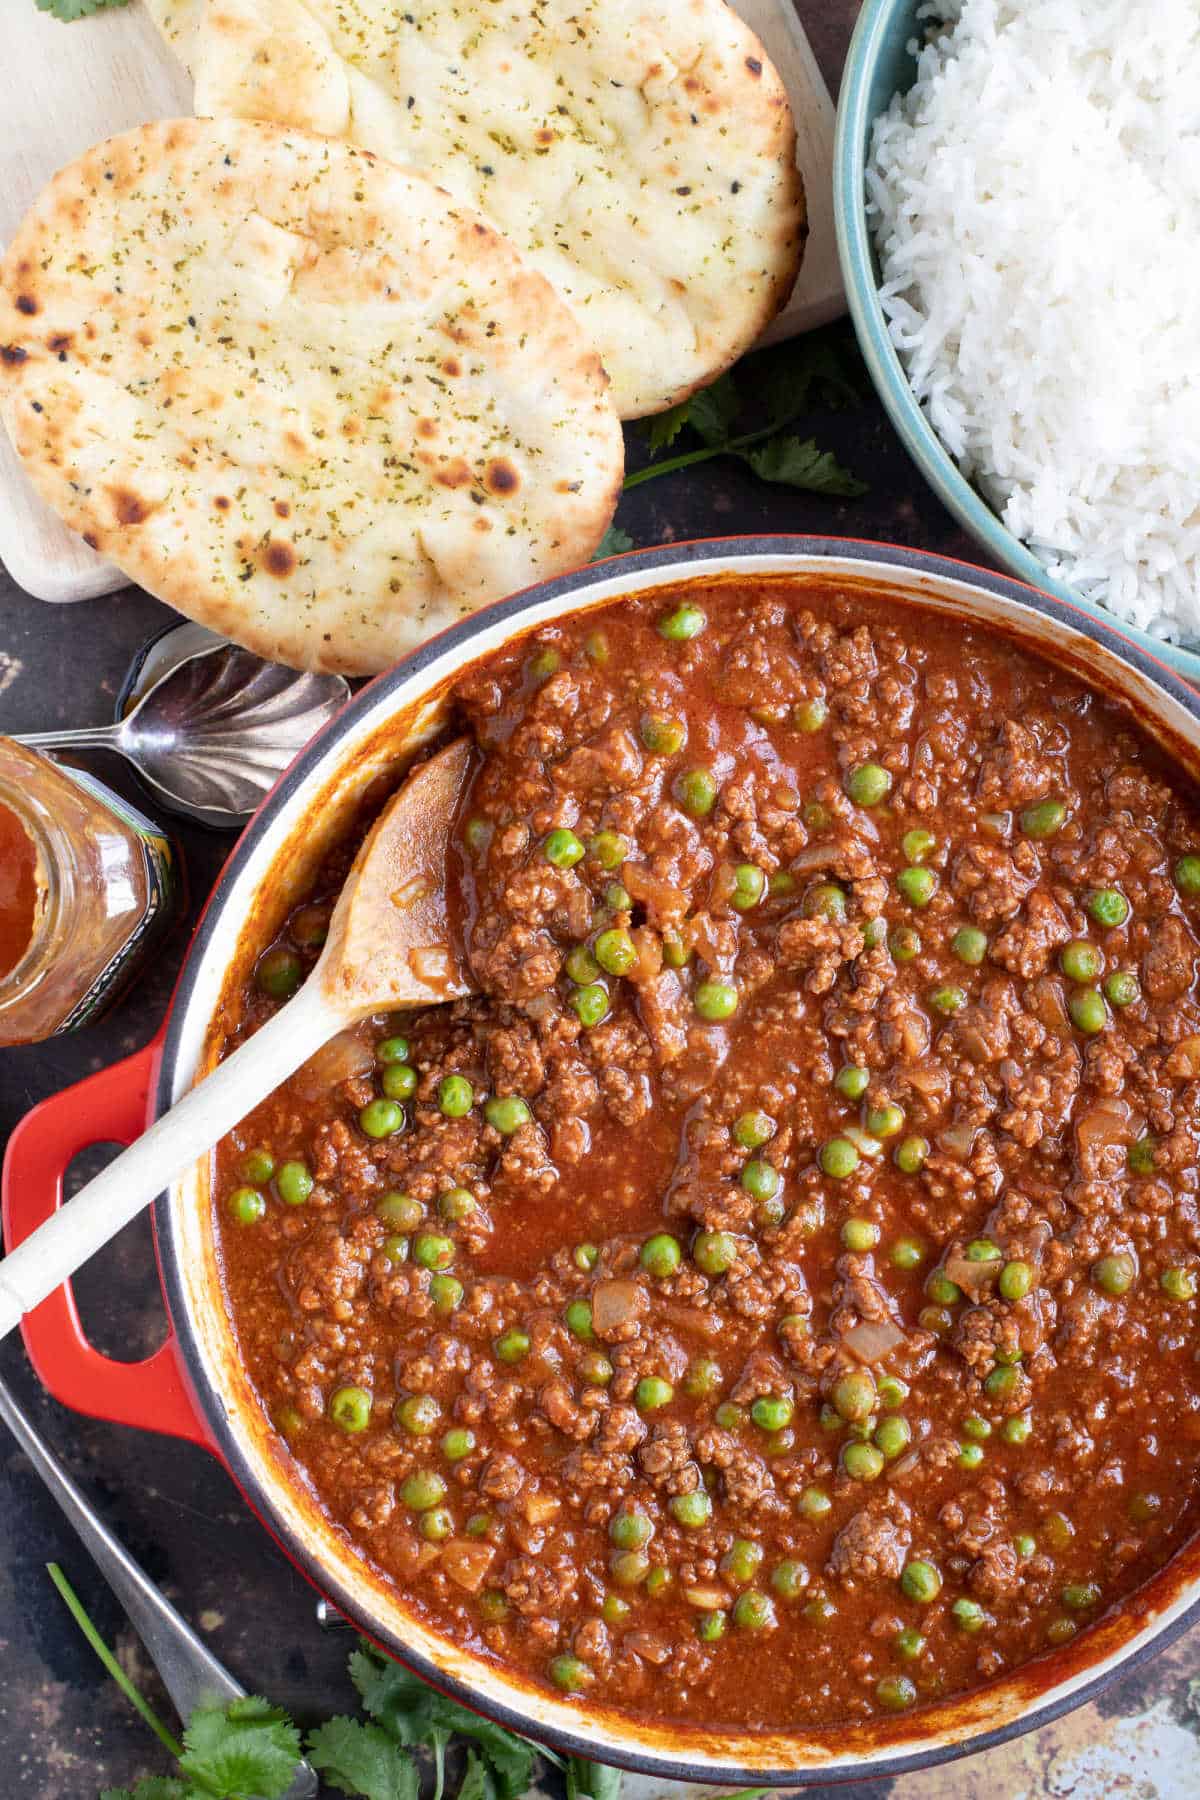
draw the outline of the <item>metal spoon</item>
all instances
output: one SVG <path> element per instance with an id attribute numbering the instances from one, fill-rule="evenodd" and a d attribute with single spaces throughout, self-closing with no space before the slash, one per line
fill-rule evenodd
<path id="1" fill-rule="evenodd" d="M 220 1663 L 99 1518 L 71 1477 L 65 1472 L 5 1385 L 0 1381 L 0 1415 L 93 1558 L 124 1609 L 155 1666 L 180 1718 L 186 1721 L 198 1705 L 227 1704 L 246 1692 Z M 308 1763 L 302 1761 L 283 1800 L 313 1800 L 318 1792 L 318 1779 Z"/>
<path id="2" fill-rule="evenodd" d="M 218 639 L 173 664 L 137 700 L 124 717 L 112 725 L 22 735 L 17 741 L 34 748 L 67 750 L 104 749 L 123 755 L 169 808 L 217 828 L 236 828 L 246 821 L 300 749 L 342 707 L 351 690 L 342 676 L 303 673 L 274 664 Z"/>

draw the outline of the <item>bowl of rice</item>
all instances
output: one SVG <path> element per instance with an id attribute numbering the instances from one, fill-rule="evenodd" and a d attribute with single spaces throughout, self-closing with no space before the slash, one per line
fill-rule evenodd
<path id="1" fill-rule="evenodd" d="M 908 451 L 946 506 L 994 559 L 1022 578 L 1093 614 L 1120 617 L 1139 641 L 1195 681 L 1200 679 L 1200 16 L 1194 0 L 865 0 L 849 52 L 839 104 L 834 201 L 841 260 L 850 309 L 872 379 Z"/>

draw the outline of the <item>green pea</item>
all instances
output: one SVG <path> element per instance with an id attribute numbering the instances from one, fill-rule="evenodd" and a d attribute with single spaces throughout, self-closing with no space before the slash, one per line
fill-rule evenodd
<path id="1" fill-rule="evenodd" d="M 637 1510 L 616 1512 L 609 1521 L 609 1535 L 613 1545 L 622 1550 L 639 1550 L 644 1548 L 654 1534 L 653 1523 L 647 1515 Z"/>
<path id="2" fill-rule="evenodd" d="M 751 1589 L 740 1594 L 734 1604 L 732 1615 L 734 1625 L 740 1629 L 757 1631 L 773 1627 L 776 1622 L 775 1608 L 769 1596 L 759 1591 Z"/>
<path id="3" fill-rule="evenodd" d="M 420 1202 L 406 1194 L 392 1191 L 384 1195 L 375 1207 L 376 1216 L 386 1223 L 405 1231 L 412 1231 L 419 1225 L 424 1216 L 424 1208 Z"/>
<path id="4" fill-rule="evenodd" d="M 1026 1414 L 1015 1414 L 1006 1419 L 1001 1428 L 1001 1434 L 1006 1442 L 1013 1445 L 1021 1445 L 1028 1441 L 1032 1433 L 1032 1419 Z"/>
<path id="5" fill-rule="evenodd" d="M 1164 1270 L 1160 1277 L 1160 1288 L 1171 1298 L 1178 1301 L 1187 1301 L 1196 1298 L 1198 1284 L 1196 1271 L 1191 1268 L 1175 1266 Z"/>
<path id="6" fill-rule="evenodd" d="M 1012 1542 L 1014 1550 L 1019 1559 L 1026 1561 L 1036 1554 L 1037 1546 L 1035 1538 L 1028 1533 L 1019 1533 L 1013 1536 Z"/>
<path id="7" fill-rule="evenodd" d="M 577 1015 L 583 1028 L 589 1029 L 601 1023 L 607 1016 L 610 1009 L 609 995 L 602 985 L 594 983 L 576 989 L 569 997 L 569 1003 Z"/>
<path id="8" fill-rule="evenodd" d="M 1112 889 L 1095 890 L 1089 895 L 1085 903 L 1087 911 L 1094 921 L 1106 929 L 1118 928 L 1126 922 L 1131 910 L 1128 900 L 1118 890 Z"/>
<path id="9" fill-rule="evenodd" d="M 738 1260 L 738 1242 L 730 1233 L 705 1231 L 697 1235 L 692 1247 L 692 1258 L 704 1274 L 714 1277 L 725 1274 Z"/>
<path id="10" fill-rule="evenodd" d="M 565 1693 L 574 1694 L 583 1691 L 592 1683 L 594 1677 L 590 1666 L 578 1657 L 570 1654 L 562 1654 L 553 1658 L 549 1666 L 550 1677 L 555 1686 Z"/>
<path id="11" fill-rule="evenodd" d="M 564 966 L 569 979 L 578 986 L 585 986 L 595 981 L 600 973 L 600 965 L 590 949 L 584 945 L 575 945 L 566 956 Z"/>
<path id="12" fill-rule="evenodd" d="M 856 804 L 867 808 L 876 806 L 888 795 L 892 786 L 892 776 L 881 764 L 868 762 L 849 770 L 845 778 L 845 790 L 849 798 Z"/>
<path id="13" fill-rule="evenodd" d="M 477 1202 L 469 1190 L 460 1187 L 445 1191 L 438 1198 L 438 1211 L 441 1217 L 450 1222 L 459 1223 L 472 1216 L 478 1209 Z"/>
<path id="14" fill-rule="evenodd" d="M 303 1429 L 305 1422 L 299 1410 L 289 1405 L 284 1405 L 273 1415 L 273 1422 L 277 1430 L 286 1438 L 292 1438 Z"/>
<path id="15" fill-rule="evenodd" d="M 587 1385 L 599 1387 L 607 1386 L 612 1379 L 614 1372 L 613 1365 L 601 1351 L 591 1351 L 581 1357 L 578 1366 L 578 1372 L 581 1378 Z"/>
<path id="16" fill-rule="evenodd" d="M 703 631 L 707 623 L 707 616 L 703 609 L 690 603 L 683 603 L 674 610 L 658 620 L 657 629 L 660 635 L 669 641 L 688 641 Z"/>
<path id="17" fill-rule="evenodd" d="M 936 847 L 936 839 L 933 833 L 923 827 L 916 827 L 906 832 L 902 838 L 901 845 L 904 856 L 909 864 L 921 864 Z"/>
<path id="18" fill-rule="evenodd" d="M 901 870 L 896 879 L 897 888 L 904 899 L 915 908 L 923 909 L 928 906 L 938 885 L 936 873 L 923 865 L 911 865 Z"/>
<path id="19" fill-rule="evenodd" d="M 1007 1262 L 1000 1274 L 998 1285 L 1000 1295 L 1006 1300 L 1017 1301 L 1027 1296 L 1036 1284 L 1036 1275 L 1034 1269 L 1026 1262 L 1019 1260 Z"/>
<path id="20" fill-rule="evenodd" d="M 898 1456 L 908 1447 L 912 1439 L 912 1429 L 907 1419 L 899 1415 L 890 1415 L 880 1420 L 873 1434 L 873 1442 L 889 1462 Z"/>
<path id="21" fill-rule="evenodd" d="M 884 1408 L 897 1408 L 908 1398 L 910 1392 L 909 1385 L 899 1377 L 892 1375 L 886 1375 L 878 1379 L 877 1389 L 879 1402 Z"/>
<path id="22" fill-rule="evenodd" d="M 554 646 L 541 646 L 531 659 L 528 666 L 531 678 L 538 683 L 543 683 L 561 667 L 561 654 Z"/>
<path id="23" fill-rule="evenodd" d="M 648 1273 L 659 1278 L 666 1278 L 677 1272 L 682 1259 L 681 1247 L 677 1239 L 666 1233 L 657 1233 L 644 1243 L 639 1254 L 640 1265 Z"/>
<path id="24" fill-rule="evenodd" d="M 746 1422 L 747 1415 L 741 1406 L 729 1401 L 720 1404 L 717 1408 L 714 1416 L 717 1424 L 723 1429 L 735 1431 L 741 1428 Z"/>
<path id="25" fill-rule="evenodd" d="M 914 1704 L 918 1697 L 916 1686 L 911 1679 L 903 1675 L 886 1675 L 877 1682 L 875 1692 L 878 1703 L 885 1710 L 893 1712 L 903 1711 Z"/>
<path id="26" fill-rule="evenodd" d="M 575 1337 L 584 1342 L 594 1342 L 594 1329 L 591 1303 L 582 1299 L 570 1301 L 565 1310 L 564 1317 L 566 1325 Z"/>
<path id="27" fill-rule="evenodd" d="M 822 1628 L 830 1624 L 837 1615 L 837 1609 L 826 1594 L 817 1594 L 802 1609 L 804 1619 L 815 1627 Z"/>
<path id="28" fill-rule="evenodd" d="M 984 1382 L 985 1391 L 993 1398 L 1005 1398 L 1015 1390 L 1020 1379 L 1019 1372 L 1014 1366 L 997 1366 L 990 1371 Z"/>
<path id="29" fill-rule="evenodd" d="M 820 729 L 826 722 L 828 715 L 827 702 L 822 698 L 816 697 L 798 703 L 793 709 L 792 717 L 794 726 L 799 730 L 806 733 L 813 733 Z"/>
<path id="30" fill-rule="evenodd" d="M 690 1493 L 672 1496 L 669 1502 L 669 1509 L 676 1522 L 685 1529 L 698 1529 L 708 1522 L 712 1509 L 712 1503 L 709 1495 L 702 1487 Z"/>
<path id="31" fill-rule="evenodd" d="M 600 933 L 595 941 L 594 950 L 595 957 L 601 969 L 614 976 L 624 976 L 637 964 L 638 954 L 630 933 L 622 928 L 612 928 Z"/>
<path id="32" fill-rule="evenodd" d="M 336 1390 L 331 1397 L 328 1408 L 330 1419 L 339 1429 L 348 1434 L 358 1434 L 365 1430 L 369 1424 L 372 1410 L 372 1395 L 365 1389 L 358 1386 L 346 1386 Z"/>
<path id="33" fill-rule="evenodd" d="M 453 1074 L 445 1077 L 440 1081 L 437 1092 L 438 1106 L 443 1115 L 454 1118 L 466 1116 L 471 1110 L 474 1100 L 474 1091 L 471 1082 L 461 1075 Z"/>
<path id="34" fill-rule="evenodd" d="M 247 1186 L 239 1186 L 229 1195 L 227 1204 L 231 1215 L 238 1224 L 251 1225 L 261 1220 L 265 1214 L 267 1205 L 265 1198 L 258 1189 Z"/>
<path id="35" fill-rule="evenodd" d="M 456 1277 L 445 1273 L 434 1273 L 431 1278 L 429 1286 L 429 1293 L 437 1312 L 442 1315 L 451 1314 L 461 1306 L 465 1292 L 463 1285 Z"/>
<path id="36" fill-rule="evenodd" d="M 521 1362 L 530 1351 L 531 1341 L 527 1332 L 518 1327 L 510 1327 L 496 1339 L 494 1347 L 496 1356 L 504 1363 L 512 1365 Z"/>
<path id="37" fill-rule="evenodd" d="M 601 1604 L 601 1615 L 605 1622 L 611 1625 L 617 1625 L 625 1622 L 632 1612 L 631 1604 L 618 1594 L 608 1593 Z"/>
<path id="38" fill-rule="evenodd" d="M 737 866 L 734 872 L 734 889 L 730 899 L 730 905 L 740 911 L 746 911 L 757 905 L 762 899 L 767 887 L 767 879 L 763 870 L 754 864 L 745 863 Z"/>
<path id="39" fill-rule="evenodd" d="M 606 666 L 610 659 L 610 647 L 606 633 L 599 628 L 588 633 L 584 641 L 584 653 L 594 665 L 601 667 Z"/>
<path id="40" fill-rule="evenodd" d="M 839 1419 L 851 1423 L 866 1420 L 874 1410 L 877 1394 L 875 1381 L 870 1371 L 864 1368 L 851 1370 L 838 1377 L 833 1386 L 830 1396 Z"/>
<path id="41" fill-rule="evenodd" d="M 255 1187 L 260 1187 L 269 1182 L 275 1171 L 275 1161 L 270 1152 L 263 1148 L 257 1148 L 247 1153 L 241 1164 L 241 1173 L 244 1181 Z"/>
<path id="42" fill-rule="evenodd" d="M 804 1592 L 809 1583 L 809 1574 L 805 1565 L 799 1561 L 788 1559 L 779 1563 L 771 1573 L 770 1582 L 775 1593 L 784 1599 L 794 1599 Z"/>
<path id="43" fill-rule="evenodd" d="M 1154 1171 L 1156 1164 L 1157 1138 L 1147 1134 L 1137 1140 L 1128 1148 L 1126 1157 L 1127 1165 L 1132 1172 L 1139 1174 L 1148 1174 Z"/>
<path id="44" fill-rule="evenodd" d="M 796 878 L 790 870 L 779 870 L 774 872 L 768 877 L 767 886 L 768 898 L 781 898 L 790 896 L 796 889 Z"/>
<path id="45" fill-rule="evenodd" d="M 493 835 L 493 828 L 487 820 L 481 817 L 473 817 L 466 822 L 464 836 L 468 848 L 475 856 L 480 856 L 487 850 Z"/>
<path id="46" fill-rule="evenodd" d="M 685 942 L 678 931 L 669 927 L 663 934 L 662 946 L 664 965 L 674 969 L 679 969 L 687 966 L 691 959 L 693 952 Z"/>
<path id="47" fill-rule="evenodd" d="M 396 1234 L 390 1234 L 384 1241 L 381 1247 L 383 1254 L 393 1266 L 399 1266 L 408 1261 L 410 1253 L 410 1241 L 407 1236 Z"/>
<path id="48" fill-rule="evenodd" d="M 1069 1518 L 1061 1512 L 1052 1512 L 1042 1520 L 1041 1525 L 1043 1539 L 1050 1549 L 1059 1553 L 1065 1552 L 1070 1546 L 1075 1536 L 1075 1529 Z"/>
<path id="49" fill-rule="evenodd" d="M 902 926 L 889 933 L 888 944 L 890 954 L 896 963 L 903 964 L 913 961 L 921 953 L 922 941 L 919 934 L 912 927 Z"/>
<path id="50" fill-rule="evenodd" d="M 726 1616 L 722 1611 L 709 1610 L 698 1613 L 695 1627 L 697 1635 L 702 1642 L 715 1642 L 723 1636 L 726 1628 Z"/>
<path id="51" fill-rule="evenodd" d="M 961 1288 L 940 1270 L 934 1270 L 926 1281 L 925 1290 L 929 1298 L 937 1304 L 949 1306 L 957 1303 L 962 1297 Z"/>
<path id="52" fill-rule="evenodd" d="M 751 1111 L 740 1116 L 735 1122 L 732 1128 L 732 1134 L 735 1142 L 740 1146 L 747 1149 L 756 1149 L 768 1142 L 774 1136 L 776 1129 L 775 1121 L 768 1115 L 761 1111 Z"/>
<path id="53" fill-rule="evenodd" d="M 275 945 L 265 951 L 256 964 L 254 980 L 260 990 L 272 998 L 284 1000 L 291 997 L 299 988 L 302 978 L 302 967 L 299 957 L 285 946 Z"/>
<path id="54" fill-rule="evenodd" d="M 972 1470 L 980 1466 L 984 1459 L 984 1451 L 981 1445 L 974 1443 L 968 1443 L 960 1446 L 957 1461 L 958 1466 L 965 1470 Z"/>
<path id="55" fill-rule="evenodd" d="M 897 1633 L 892 1644 L 894 1654 L 903 1660 L 909 1661 L 916 1660 L 924 1651 L 926 1642 L 924 1635 L 912 1627 L 906 1627 Z"/>
<path id="56" fill-rule="evenodd" d="M 818 1486 L 810 1485 L 803 1489 L 796 1503 L 797 1509 L 801 1516 L 811 1520 L 824 1519 L 832 1509 L 832 1501 L 827 1493 Z"/>
<path id="57" fill-rule="evenodd" d="M 627 889 L 619 882 L 609 882 L 604 889 L 604 903 L 613 913 L 631 912 L 633 905 L 632 899 Z"/>
<path id="58" fill-rule="evenodd" d="M 922 1308 L 918 1314 L 918 1323 L 922 1328 L 937 1336 L 947 1336 L 954 1328 L 954 1316 L 947 1308 L 930 1305 Z"/>
<path id="59" fill-rule="evenodd" d="M 751 1419 L 762 1430 L 772 1432 L 783 1430 L 790 1424 L 794 1415 L 794 1403 L 789 1396 L 768 1396 L 758 1397 L 751 1406 Z"/>
<path id="60" fill-rule="evenodd" d="M 720 1571 L 739 1583 L 746 1584 L 753 1579 L 764 1559 L 761 1544 L 748 1540 L 736 1538 L 720 1562 Z"/>
<path id="61" fill-rule="evenodd" d="M 827 830 L 831 823 L 831 816 L 827 808 L 821 803 L 817 801 L 811 801 L 806 803 L 802 810 L 802 819 L 811 832 L 819 832 Z"/>
<path id="62" fill-rule="evenodd" d="M 1111 1296 L 1122 1296 L 1130 1290 L 1136 1278 L 1136 1264 L 1131 1254 L 1121 1252 L 1104 1256 L 1093 1265 L 1091 1272 L 1093 1283 Z"/>
<path id="63" fill-rule="evenodd" d="M 488 1623 L 500 1623 L 507 1617 L 509 1609 L 507 1600 L 503 1593 L 497 1590 L 489 1590 L 480 1597 L 479 1608 L 482 1619 Z"/>
<path id="64" fill-rule="evenodd" d="M 552 830 L 543 841 L 542 852 L 546 860 L 559 869 L 569 869 L 582 860 L 585 854 L 585 847 L 573 830 L 560 827 Z"/>
<path id="65" fill-rule="evenodd" d="M 1059 960 L 1062 971 L 1070 980 L 1081 983 L 1092 983 L 1098 979 L 1103 969 L 1103 956 L 1098 947 L 1085 940 L 1073 940 L 1063 947 Z"/>
<path id="66" fill-rule="evenodd" d="M 989 1263 L 1001 1260 L 1002 1254 L 999 1248 L 991 1239 L 979 1238 L 970 1241 L 966 1247 L 965 1253 L 968 1260 L 977 1263 Z"/>
<path id="67" fill-rule="evenodd" d="M 635 1392 L 635 1404 L 639 1411 L 656 1411 L 670 1404 L 675 1399 L 673 1385 L 662 1377 L 648 1376 L 639 1380 Z"/>
<path id="68" fill-rule="evenodd" d="M 987 934 L 977 927 L 968 925 L 958 929 L 951 941 L 951 949 L 956 958 L 968 966 L 978 966 L 982 964 L 987 954 L 988 944 Z"/>
<path id="69" fill-rule="evenodd" d="M 911 1135 L 904 1138 L 894 1151 L 894 1161 L 900 1171 L 907 1174 L 916 1174 L 924 1165 L 930 1152 L 929 1141 L 920 1135 Z M 910 1243 L 916 1240 L 899 1240 Z M 917 1266 L 914 1262 L 908 1266 Z"/>
<path id="70" fill-rule="evenodd" d="M 514 1095 L 492 1096 L 485 1105 L 484 1113 L 487 1123 L 504 1136 L 511 1136 L 531 1120 L 531 1110 L 523 1098 Z"/>
<path id="71" fill-rule="evenodd" d="M 873 1221 L 857 1218 L 849 1218 L 843 1222 L 840 1232 L 841 1242 L 846 1249 L 858 1253 L 864 1253 L 872 1249 L 878 1244 L 880 1237 L 880 1228 Z"/>
<path id="72" fill-rule="evenodd" d="M 684 1392 L 690 1397 L 700 1399 L 709 1398 L 719 1391 L 723 1377 L 720 1365 L 714 1358 L 702 1356 L 693 1360 L 689 1366 L 683 1381 Z"/>
<path id="73" fill-rule="evenodd" d="M 877 1447 L 869 1443 L 853 1441 L 844 1445 L 840 1457 L 841 1465 L 846 1474 L 856 1481 L 871 1481 L 877 1479 L 884 1466 L 884 1457 Z"/>
<path id="74" fill-rule="evenodd" d="M 380 1083 L 384 1094 L 387 1098 L 400 1101 L 409 1099 L 415 1094 L 419 1081 L 417 1070 L 407 1064 L 394 1064 L 383 1068 Z"/>
<path id="75" fill-rule="evenodd" d="M 630 848 L 628 839 L 621 834 L 609 829 L 598 831 L 590 840 L 588 846 L 589 853 L 596 859 L 602 869 L 610 871 L 620 868 L 628 858 Z"/>
<path id="76" fill-rule="evenodd" d="M 1191 896 L 1200 893 L 1200 855 L 1188 854 L 1179 859 L 1175 864 L 1174 873 L 1175 884 L 1181 893 Z"/>
<path id="77" fill-rule="evenodd" d="M 956 1625 L 962 1631 L 971 1634 L 979 1632 L 987 1622 L 987 1616 L 983 1609 L 977 1602 L 964 1598 L 958 1598 L 952 1603 L 950 1611 Z"/>
<path id="78" fill-rule="evenodd" d="M 649 713 L 642 716 L 639 731 L 643 746 L 653 754 L 673 755 L 682 749 L 687 739 L 687 728 L 684 720 L 662 713 Z"/>
<path id="79" fill-rule="evenodd" d="M 817 1159 L 822 1172 L 831 1178 L 840 1180 L 848 1178 L 857 1168 L 860 1160 L 858 1150 L 847 1138 L 835 1137 L 822 1144 Z"/>
<path id="80" fill-rule="evenodd" d="M 687 814 L 694 818 L 706 817 L 713 809 L 716 803 L 718 789 L 716 781 L 711 771 L 704 767 L 681 772 L 674 782 L 672 791 L 678 803 Z"/>
<path id="81" fill-rule="evenodd" d="M 771 1199 L 779 1190 L 781 1179 L 778 1172 L 771 1163 L 761 1159 L 752 1159 L 745 1164 L 740 1175 L 740 1185 L 751 1197 L 761 1200 Z"/>
<path id="82" fill-rule="evenodd" d="M 926 1605 L 932 1603 L 938 1596 L 942 1587 L 942 1577 L 936 1565 L 924 1559 L 910 1559 L 904 1566 L 900 1580 L 901 1589 L 906 1597 L 919 1604 Z"/>
<path id="83" fill-rule="evenodd" d="M 720 1022 L 732 1017 L 737 1010 L 739 997 L 736 987 L 731 984 L 713 981 L 705 981 L 696 988 L 694 996 L 694 1008 L 701 1017 L 710 1022 Z"/>
<path id="84" fill-rule="evenodd" d="M 427 1436 L 435 1429 L 441 1415 L 441 1408 L 435 1397 L 424 1394 L 409 1395 L 397 1404 L 394 1415 L 398 1425 L 413 1436 Z"/>
<path id="85" fill-rule="evenodd" d="M 413 1246 L 413 1260 L 420 1266 L 431 1271 L 445 1270 L 454 1262 L 455 1246 L 453 1240 L 441 1235 L 430 1233 L 422 1233 L 416 1237 Z"/>
<path id="86" fill-rule="evenodd" d="M 1099 1603 L 1102 1592 L 1096 1583 L 1078 1583 L 1065 1586 L 1062 1590 L 1061 1596 L 1062 1604 L 1069 1609 L 1075 1611 L 1089 1610 Z"/>
<path id="87" fill-rule="evenodd" d="M 865 950 L 871 950 L 877 947 L 885 941 L 887 934 L 887 920 L 880 915 L 866 922 L 863 928 L 863 941 Z"/>
<path id="88" fill-rule="evenodd" d="M 1160 1516 L 1162 1508 L 1162 1502 L 1160 1496 L 1153 1492 L 1141 1491 L 1132 1496 L 1128 1509 L 1131 1520 L 1139 1524 L 1149 1523 Z"/>
<path id="89" fill-rule="evenodd" d="M 381 1098 L 373 1100 L 361 1109 L 358 1118 L 360 1128 L 366 1136 L 378 1140 L 391 1136 L 402 1128 L 405 1117 L 402 1106 L 392 1099 Z"/>
<path id="90" fill-rule="evenodd" d="M 836 883 L 815 883 L 806 893 L 802 905 L 803 915 L 807 918 L 820 918 L 832 923 L 843 923 L 847 915 L 846 894 Z"/>
<path id="91" fill-rule="evenodd" d="M 410 1047 L 409 1040 L 402 1036 L 396 1035 L 381 1041 L 375 1048 L 376 1059 L 381 1065 L 402 1064 L 407 1063 L 410 1058 Z"/>
<path id="92" fill-rule="evenodd" d="M 967 995 L 962 988 L 954 984 L 946 984 L 933 989 L 929 996 L 929 1003 L 937 1011 L 946 1016 L 950 1016 L 962 1010 L 967 1005 Z"/>
<path id="93" fill-rule="evenodd" d="M 1127 970 L 1116 970 L 1109 974 L 1104 983 L 1104 992 L 1110 1003 L 1118 1008 L 1124 1008 L 1135 1003 L 1140 997 L 1140 985 L 1134 972 Z"/>
<path id="94" fill-rule="evenodd" d="M 882 1140 L 898 1134 L 902 1129 L 905 1122 L 905 1114 L 899 1106 L 891 1103 L 869 1109 L 866 1118 L 866 1127 L 870 1135 Z"/>
<path id="95" fill-rule="evenodd" d="M 845 1098 L 854 1101 L 861 1099 L 870 1084 L 870 1075 L 868 1069 L 855 1065 L 846 1065 L 839 1070 L 834 1079 L 834 1085 Z"/>
<path id="96" fill-rule="evenodd" d="M 1020 830 L 1028 837 L 1039 840 L 1045 839 L 1056 834 L 1065 822 L 1067 815 L 1065 804 L 1059 800 L 1048 799 L 1037 803 L 1022 810 L 1019 815 Z"/>

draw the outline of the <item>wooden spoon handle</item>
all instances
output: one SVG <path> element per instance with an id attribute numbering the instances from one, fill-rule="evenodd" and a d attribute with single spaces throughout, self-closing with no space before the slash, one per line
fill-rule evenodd
<path id="1" fill-rule="evenodd" d="M 175 1105 L 0 1264 L 0 1338 L 14 1328 L 24 1314 L 42 1301 L 303 1063 L 347 1023 L 344 1013 L 330 1002 L 319 979 L 310 979 L 298 994 L 245 1043 Z"/>

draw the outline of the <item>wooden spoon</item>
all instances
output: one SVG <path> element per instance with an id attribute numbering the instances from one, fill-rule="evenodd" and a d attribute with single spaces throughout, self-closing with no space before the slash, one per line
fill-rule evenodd
<path id="1" fill-rule="evenodd" d="M 332 915 L 328 937 L 317 964 L 296 996 L 0 1264 L 0 1336 L 4 1335 L 333 1036 L 373 1012 L 448 1001 L 469 991 L 450 939 L 446 900 L 446 862 L 450 825 L 468 768 L 470 746 L 459 738 L 416 769 L 386 807 L 362 845 Z"/>

